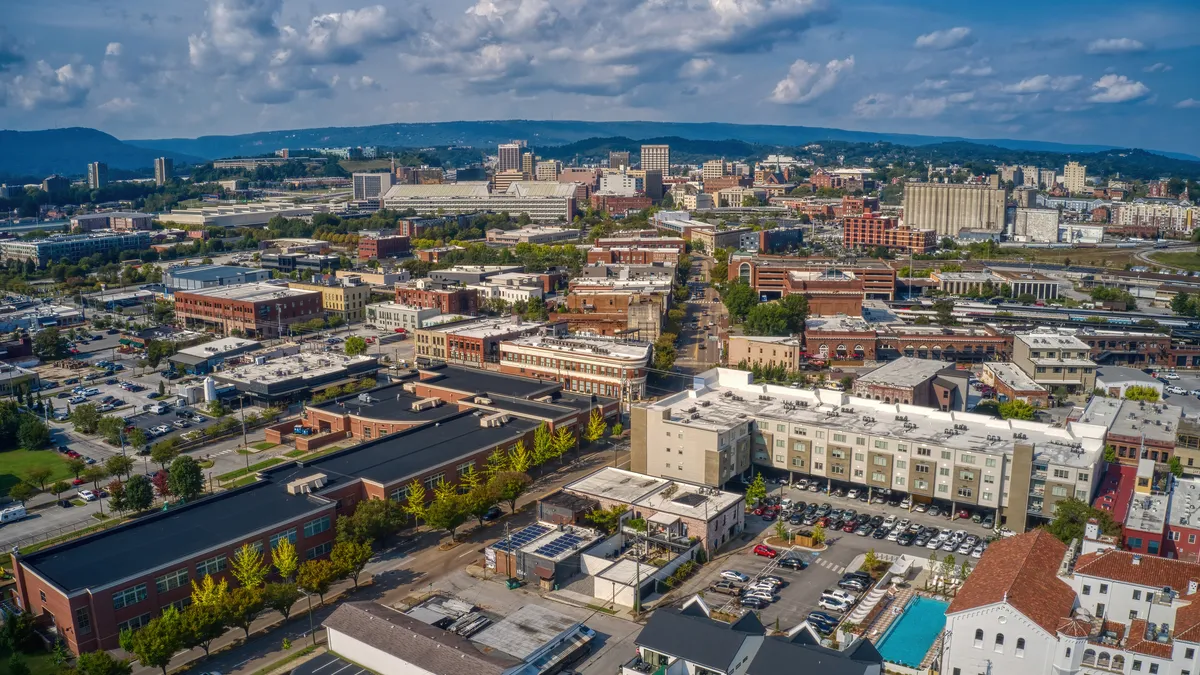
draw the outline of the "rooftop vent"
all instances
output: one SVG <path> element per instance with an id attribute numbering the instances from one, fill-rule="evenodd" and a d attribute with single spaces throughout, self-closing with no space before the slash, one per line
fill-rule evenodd
<path id="1" fill-rule="evenodd" d="M 492 428 L 499 427 L 507 423 L 509 416 L 505 413 L 498 413 L 485 416 L 480 419 L 480 426 L 483 428 Z"/>
<path id="2" fill-rule="evenodd" d="M 411 407 L 411 411 L 415 413 L 440 406 L 442 402 L 440 398 L 436 397 L 430 397 L 412 403 Z"/>
<path id="3" fill-rule="evenodd" d="M 319 489 L 323 488 L 327 481 L 327 474 L 319 473 L 292 481 L 286 485 L 288 494 L 297 495 L 307 494 Z"/>

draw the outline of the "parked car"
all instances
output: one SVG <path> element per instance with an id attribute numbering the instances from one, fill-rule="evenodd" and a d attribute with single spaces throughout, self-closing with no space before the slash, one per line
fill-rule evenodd
<path id="1" fill-rule="evenodd" d="M 818 602 L 818 604 L 821 608 L 839 612 L 845 612 L 850 608 L 850 604 L 845 602 L 838 601 L 830 598 L 822 597 Z"/>
<path id="2" fill-rule="evenodd" d="M 498 506 L 493 506 L 484 514 L 483 519 L 485 521 L 492 521 L 497 519 L 501 517 L 503 513 L 502 509 Z"/>
<path id="3" fill-rule="evenodd" d="M 778 552 L 774 549 L 764 544 L 759 544 L 754 547 L 753 552 L 756 555 L 770 558 L 774 558 L 778 556 Z"/>
<path id="4" fill-rule="evenodd" d="M 995 523 L 995 519 L 993 515 L 990 514 L 982 520 L 982 526 L 990 530 L 990 529 L 994 528 Z"/>
<path id="5" fill-rule="evenodd" d="M 938 516 L 942 515 L 941 511 L 939 507 L 935 505 L 931 505 L 928 509 L 927 513 L 931 516 Z"/>
<path id="6" fill-rule="evenodd" d="M 96 501 L 98 498 L 95 493 L 90 490 L 84 490 L 78 491 L 78 496 L 82 499 L 87 502 Z"/>
<path id="7" fill-rule="evenodd" d="M 735 570 L 723 570 L 719 576 L 724 579 L 741 583 L 745 583 L 749 581 L 749 577 L 745 574 Z"/>
<path id="8" fill-rule="evenodd" d="M 802 559 L 793 557 L 788 557 L 783 559 L 778 563 L 779 567 L 798 571 L 803 570 L 808 566 L 808 563 Z"/>
<path id="9" fill-rule="evenodd" d="M 868 586 L 862 580 L 855 578 L 843 578 L 838 582 L 837 587 L 844 589 L 859 592 L 864 591 Z"/>
<path id="10" fill-rule="evenodd" d="M 759 610 L 767 608 L 770 603 L 756 596 L 745 596 L 740 599 L 741 606 Z"/>

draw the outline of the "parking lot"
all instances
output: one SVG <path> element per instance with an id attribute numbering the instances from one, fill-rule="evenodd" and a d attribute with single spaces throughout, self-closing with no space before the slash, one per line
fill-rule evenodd
<path id="1" fill-rule="evenodd" d="M 1200 417 L 1200 399 L 1191 392 L 1200 390 L 1200 374 L 1195 374 L 1180 372 L 1177 379 L 1172 380 L 1163 378 L 1164 386 L 1164 402 L 1173 405 L 1180 406 L 1187 417 Z M 1172 393 L 1165 391 L 1165 387 L 1179 387 L 1186 393 Z"/>

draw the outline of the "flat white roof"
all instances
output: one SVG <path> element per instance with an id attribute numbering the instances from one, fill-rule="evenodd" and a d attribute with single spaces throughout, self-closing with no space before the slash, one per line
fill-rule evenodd
<path id="1" fill-rule="evenodd" d="M 579 354 L 591 354 L 607 357 L 635 361 L 644 361 L 649 358 L 651 349 L 649 344 L 639 342 L 623 341 L 608 337 L 573 335 L 564 338 L 539 335 L 531 335 L 507 340 L 501 348 L 503 351 L 505 345 Z"/>
<path id="2" fill-rule="evenodd" d="M 564 486 L 564 490 L 583 495 L 617 501 L 679 516 L 705 521 L 715 517 L 729 507 L 744 500 L 743 495 L 692 484 L 649 476 L 611 467 L 605 467 L 579 480 Z"/>
<path id="3" fill-rule="evenodd" d="M 258 347 L 260 343 L 256 341 L 243 338 L 228 337 L 178 350 L 178 353 L 204 358 L 216 356 L 238 349 L 244 348 L 248 346 Z"/>
<path id="4" fill-rule="evenodd" d="M 207 297 L 249 302 L 253 302 L 272 299 L 293 297 L 311 294 L 319 294 L 321 291 L 302 289 L 296 289 L 281 285 L 261 283 L 249 283 L 237 285 L 214 287 L 196 290 L 178 291 L 177 294 L 187 294 Z"/>
<path id="5" fill-rule="evenodd" d="M 224 370 L 217 374 L 219 378 L 227 380 L 265 384 L 288 380 L 298 377 L 306 380 L 320 377 L 343 370 L 356 363 L 372 361 L 376 358 L 363 355 L 350 357 L 332 352 L 304 352 L 280 357 L 262 364 L 248 364 Z"/>
<path id="6" fill-rule="evenodd" d="M 991 370 L 997 378 L 1015 391 L 1047 391 L 1044 387 L 1038 384 L 1015 364 L 1007 362 L 999 362 L 997 363 L 986 363 L 984 367 Z"/>

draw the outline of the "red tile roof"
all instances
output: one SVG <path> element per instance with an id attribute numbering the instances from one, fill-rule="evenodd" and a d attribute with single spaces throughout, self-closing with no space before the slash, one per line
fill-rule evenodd
<path id="1" fill-rule="evenodd" d="M 948 615 L 998 603 L 1005 602 L 1052 634 L 1056 632 L 1064 617 L 1070 617 L 1075 605 L 1075 591 L 1057 576 L 1068 547 L 1047 532 L 1041 529 L 999 541 L 991 545 L 954 599 L 946 613 Z"/>
<path id="2" fill-rule="evenodd" d="M 1056 632 L 1072 637 L 1088 637 L 1091 633 L 1091 623 L 1083 619 L 1061 618 Z"/>
<path id="3" fill-rule="evenodd" d="M 1080 555 L 1074 567 L 1074 574 L 1112 580 L 1155 588 L 1169 587 L 1182 597 L 1187 597 L 1189 581 L 1194 580 L 1200 581 L 1200 564 L 1112 549 Z"/>
<path id="4" fill-rule="evenodd" d="M 1146 640 L 1145 635 L 1147 624 L 1146 619 L 1137 619 L 1130 622 L 1128 640 L 1125 644 L 1125 649 L 1130 652 L 1143 654 L 1165 659 L 1171 659 L 1173 650 L 1170 642 L 1162 643 L 1155 641 Z"/>

